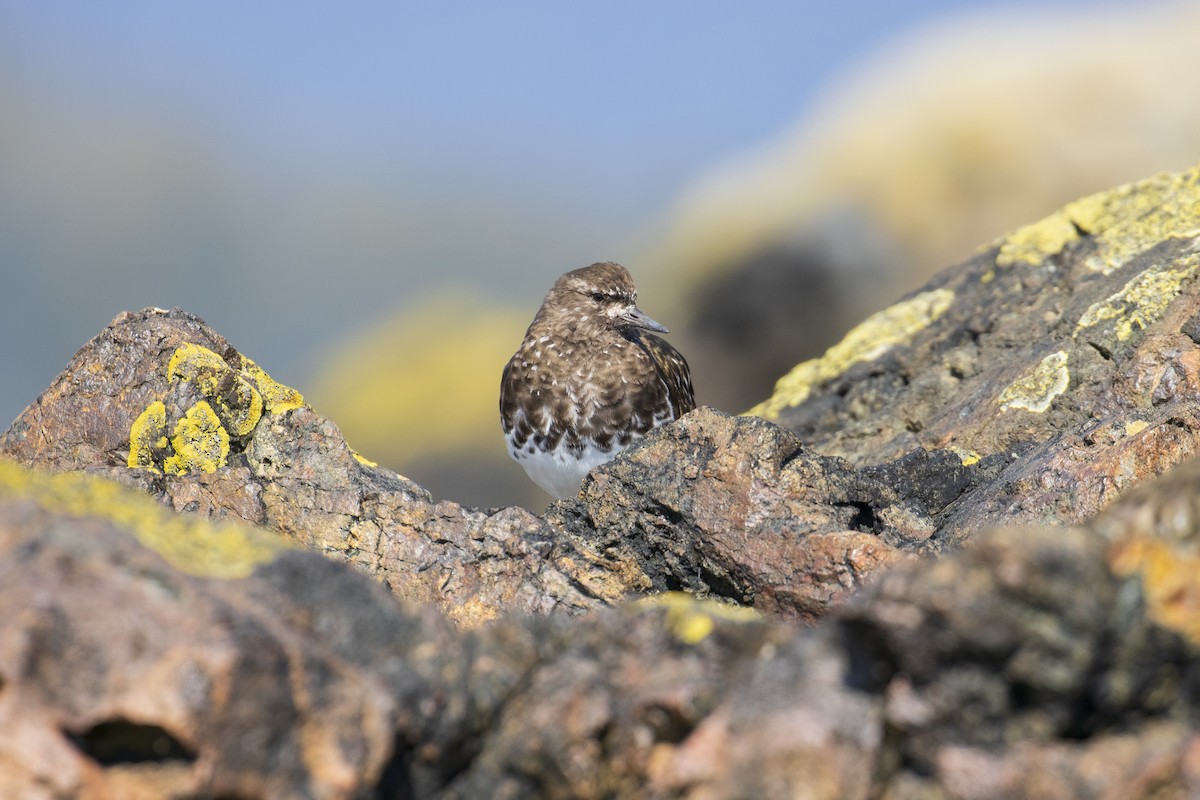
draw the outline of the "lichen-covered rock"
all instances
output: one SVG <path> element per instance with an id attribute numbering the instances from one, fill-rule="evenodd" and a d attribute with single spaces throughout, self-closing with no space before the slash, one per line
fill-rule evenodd
<path id="1" fill-rule="evenodd" d="M 677 589 L 724 597 L 768 611 L 813 620 L 877 569 L 929 537 L 933 529 L 919 509 L 877 477 L 856 470 L 843 460 L 815 455 L 777 425 L 702 409 L 677 426 L 670 426 L 587 483 L 580 500 L 558 505 L 544 519 L 518 508 L 480 511 L 449 502 L 434 503 L 422 488 L 357 456 L 333 423 L 312 411 L 296 391 L 282 385 L 187 312 L 150 310 L 121 315 L 77 354 L 62 375 L 0 438 L 0 451 L 26 465 L 99 474 L 159 496 L 175 510 L 259 524 L 380 578 L 402 600 L 437 606 L 460 627 L 477 627 L 507 611 L 576 612 L 650 592 Z"/>
<path id="2" fill-rule="evenodd" d="M 0 785 L 9 794 L 480 797 L 748 797 L 1192 796 L 1200 794 L 1200 563 L 1197 461 L 1152 480 L 1197 450 L 1199 177 L 1194 170 L 1089 198 L 1013 235 L 852 332 L 823 359 L 798 367 L 758 411 L 789 426 L 702 409 L 658 430 L 586 479 L 578 497 L 537 516 L 519 508 L 483 511 L 432 501 L 420 487 L 355 455 L 334 426 L 190 314 L 152 310 L 118 316 L 0 438 L 0 453 L 57 476 L 0 463 Z M 696 600 L 672 589 L 734 601 Z"/>
<path id="3" fill-rule="evenodd" d="M 866 321 L 820 358 L 799 365 L 780 380 L 772 397 L 751 411 L 792 429 L 813 452 L 844 457 L 856 466 L 877 467 L 922 451 L 945 450 L 958 454 L 973 484 L 935 514 L 936 531 L 927 550 L 939 551 L 990 525 L 1013 523 L 1072 523 L 1089 519 L 1136 482 L 1165 471 L 1195 455 L 1200 434 L 1200 351 L 1195 320 L 1200 317 L 1200 250 L 1200 170 L 1161 176 L 1078 200 L 1041 221 L 1011 233 L 960 266 L 944 272 L 912 296 Z"/>
<path id="4" fill-rule="evenodd" d="M 80 351 L 50 388 L 13 423 L 0 440 L 0 451 L 24 465 L 60 471 L 77 470 L 102 475 L 155 494 L 176 509 L 216 518 L 232 517 L 271 528 L 305 546 L 345 559 L 380 578 L 402 599 L 436 605 L 460 625 L 478 625 L 509 609 L 543 613 L 556 608 L 583 609 L 596 604 L 546 557 L 553 535 L 545 522 L 518 508 L 488 514 L 449 503 L 434 504 L 423 488 L 356 455 L 332 423 L 310 410 L 299 393 L 278 383 L 195 316 L 179 310 L 148 310 L 120 315 Z M 582 571 L 590 569 L 585 559 L 576 559 Z"/>
<path id="5" fill-rule="evenodd" d="M 556 505 L 542 518 L 519 509 L 481 511 L 431 499 L 420 487 L 357 456 L 334 426 L 190 314 L 152 310 L 122 315 L 77 354 L 67 369 L 0 439 L 0 450 L 27 465 L 97 472 L 163 497 L 174 508 L 259 523 L 376 575 L 403 599 L 437 605 L 461 626 L 478 626 L 507 610 L 576 612 L 650 591 L 684 589 L 811 621 L 880 568 L 910 553 L 941 553 L 991 525 L 1076 523 L 1089 519 L 1126 489 L 1183 461 L 1198 450 L 1200 367 L 1195 237 L 1200 230 L 1200 191 L 1196 170 L 1088 197 L 1004 240 L 853 330 L 823 357 L 797 366 L 757 411 L 796 432 L 703 409 L 654 434 L 586 480 L 578 499 Z"/>
<path id="6" fill-rule="evenodd" d="M 356 574 L 267 532 L 234 522 L 215 523 L 178 515 L 116 484 L 89 476 L 35 474 L 0 460 L 0 784 L 6 797 L 356 796 L 380 782 L 393 755 L 395 733 L 445 712 L 421 705 L 436 669 L 420 652 L 433 646 L 453 659 L 448 628 L 436 615 L 403 614 L 388 594 Z"/>
<path id="7" fill-rule="evenodd" d="M 185 517 L 96 476 L 36 474 L 0 462 L 0 785 L 11 796 L 251 796 L 781 798 L 1056 796 L 1193 796 L 1200 788 L 1195 752 L 1200 743 L 1200 642 L 1191 619 L 1164 612 L 1163 586 L 1196 593 L 1199 573 L 1173 574 L 1159 561 L 1130 559 L 1127 545 L 1154 542 L 1185 549 L 1196 539 L 1196 526 L 1176 520 L 1168 539 L 1143 526 L 1114 522 L 1103 529 L 1017 529 L 981 535 L 961 553 L 900 563 L 817 628 L 799 628 L 746 609 L 674 594 L 581 616 L 512 616 L 475 632 L 458 632 L 434 615 L 401 605 L 368 578 L 267 531 Z M 1107 520 L 1140 519 L 1154 501 L 1138 496 L 1110 510 Z M 1168 496 L 1193 483 L 1167 485 Z"/>

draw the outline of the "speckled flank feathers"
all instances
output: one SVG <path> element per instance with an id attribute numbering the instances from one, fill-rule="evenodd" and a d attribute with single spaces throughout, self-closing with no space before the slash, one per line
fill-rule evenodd
<path id="1" fill-rule="evenodd" d="M 666 333 L 666 329 L 636 308 L 636 291 L 630 273 L 618 263 L 599 263 L 561 275 L 547 294 L 522 343 L 503 371 L 500 401 L 501 421 L 510 452 L 537 484 L 559 499 L 574 495 L 588 470 L 606 461 L 653 428 L 696 408 L 687 362 L 672 346 L 649 331 Z"/>

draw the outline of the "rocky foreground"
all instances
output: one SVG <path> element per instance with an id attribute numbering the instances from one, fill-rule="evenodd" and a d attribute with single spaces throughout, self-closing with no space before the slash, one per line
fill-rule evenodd
<path id="1" fill-rule="evenodd" d="M 575 500 L 556 503 L 539 516 L 519 508 L 478 510 L 443 501 L 350 450 L 338 429 L 190 313 L 151 309 L 117 316 L 0 438 L 0 749 L 0 797 L 564 797 L 810 798 L 1185 797 L 1200 796 L 1200 462 L 1190 460 L 1200 440 L 1200 175 L 1193 169 L 1088 197 L 1004 238 L 856 328 L 821 358 L 797 366 L 749 417 L 699 409 L 591 475 Z"/>

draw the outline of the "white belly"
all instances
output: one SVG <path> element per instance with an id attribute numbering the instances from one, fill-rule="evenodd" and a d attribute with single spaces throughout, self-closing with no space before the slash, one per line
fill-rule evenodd
<path id="1" fill-rule="evenodd" d="M 509 453 L 524 469 L 529 477 L 540 487 L 558 499 L 574 498 L 578 492 L 582 480 L 591 469 L 612 459 L 621 448 L 614 448 L 604 451 L 588 446 L 578 458 L 563 446 L 547 452 L 536 450 L 531 454 L 528 449 L 520 450 L 514 449 L 510 436 L 509 441 Z"/>

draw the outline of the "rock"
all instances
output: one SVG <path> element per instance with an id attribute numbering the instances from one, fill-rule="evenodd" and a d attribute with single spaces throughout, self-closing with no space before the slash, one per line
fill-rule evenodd
<path id="1" fill-rule="evenodd" d="M 544 521 L 517 508 L 487 514 L 450 503 L 435 504 L 421 487 L 356 455 L 330 421 L 312 412 L 297 391 L 279 384 L 196 317 L 185 312 L 149 309 L 121 315 L 78 353 L 52 386 L 0 437 L 0 450 L 23 465 L 100 474 L 159 496 L 173 508 L 219 519 L 231 517 L 271 528 L 305 546 L 347 560 L 384 581 L 399 598 L 437 605 L 460 625 L 477 625 L 508 609 L 543 613 L 559 606 L 582 609 L 596 604 L 546 557 L 555 536 Z M 585 559 L 574 558 L 580 572 L 588 571 Z"/>
<path id="2" fill-rule="evenodd" d="M 1132 525 L 999 531 L 980 535 L 962 552 L 897 564 L 816 628 L 799 628 L 743 608 L 674 593 L 578 617 L 510 615 L 479 631 L 456 631 L 430 611 L 400 604 L 369 577 L 263 530 L 181 514 L 96 476 L 35 474 L 0 461 L 0 784 L 14 797 L 48 790 L 62 796 L 564 797 L 823 798 L 994 796 L 998 793 L 1090 797 L 1102 787 L 1120 797 L 1191 795 L 1200 790 L 1195 723 L 1200 706 L 1200 634 L 1162 599 L 1166 586 L 1198 591 L 1195 564 L 1138 558 L 1138 542 L 1190 548 L 1200 535 L 1177 525 L 1171 539 Z M 1141 518 L 1162 494 L 1149 485 L 1105 519 Z M 1165 478 L 1168 498 L 1184 487 Z"/>
<path id="3" fill-rule="evenodd" d="M 719 394 L 702 401 L 734 411 L 757 403 L 763 397 L 754 367 L 778 358 L 772 333 L 784 327 L 802 335 L 781 346 L 797 361 L 818 356 L 849 326 L 911 291 L 997 233 L 1016 227 L 1075 198 L 1164 169 L 1183 170 L 1197 158 L 1194 143 L 1200 131 L 1200 108 L 1175 101 L 1180 89 L 1174 77 L 1200 71 L 1200 55 L 1188 49 L 1189 34 L 1200 25 L 1200 9 L 1186 3 L 1153 6 L 1106 6 L 1086 15 L 1047 5 L 1003 8 L 968 6 L 911 29 L 855 68 L 830 77 L 826 89 L 786 128 L 751 152 L 740 152 L 703 175 L 662 215 L 655 239 L 632 262 L 646 297 L 675 298 L 676 308 L 655 307 L 684 338 L 677 346 L 692 359 L 698 388 L 715 384 Z M 731 305 L 748 304 L 761 338 L 746 337 L 746 324 L 719 310 L 722 288 L 737 286 Z M 772 293 L 778 286 L 806 278 L 802 296 Z M 1019 68 L 997 53 L 1023 52 Z"/>
<path id="4" fill-rule="evenodd" d="M 1158 577 L 1151 571 L 1124 570 L 1104 537 L 1085 529 L 1014 529 L 985 534 L 961 553 L 897 565 L 836 613 L 834 619 L 761 656 L 753 676 L 736 685 L 685 741 L 655 762 L 652 777 L 661 796 L 700 798 L 805 796 L 818 798 L 1097 797 L 1194 796 L 1200 789 L 1196 712 L 1200 698 L 1200 639 L 1183 627 L 1164 623 L 1146 601 Z"/>
<path id="5" fill-rule="evenodd" d="M 242 523 L 185 517 L 102 478 L 77 474 L 50 475 L 0 463 L 0 776 L 7 796 L 283 796 L 342 797 L 523 796 L 552 778 L 525 770 L 527 757 L 567 771 L 566 783 L 582 792 L 639 788 L 659 740 L 674 745 L 720 701 L 728 685 L 744 678 L 759 652 L 794 637 L 795 629 L 744 609 L 671 596 L 582 620 L 526 616 L 499 621 L 481 633 L 457 633 L 436 614 L 399 604 L 377 583 L 347 567 Z M 596 725 L 608 729 L 610 742 L 627 760 L 612 761 L 595 744 Z"/>
<path id="6" fill-rule="evenodd" d="M 436 605 L 459 626 L 476 627 L 507 611 L 572 613 L 652 591 L 684 588 L 812 621 L 877 568 L 900 558 L 902 549 L 927 538 L 933 529 L 886 485 L 838 460 L 804 451 L 789 433 L 760 419 L 731 417 L 705 408 L 661 432 L 587 484 L 581 500 L 557 505 L 544 519 L 518 508 L 480 511 L 449 502 L 435 503 L 418 485 L 362 459 L 348 447 L 338 428 L 186 311 L 147 310 L 122 315 L 80 351 L 53 385 L 3 434 L 0 450 L 27 466 L 83 471 L 108 477 L 160 497 L 174 509 L 219 519 L 234 518 L 268 527 L 309 548 L 340 558 L 381 579 L 401 600 Z"/>
<path id="7" fill-rule="evenodd" d="M 682 589 L 812 621 L 881 567 L 913 553 L 941 553 L 994 524 L 1074 524 L 1091 518 L 1124 490 L 1184 460 L 1196 451 L 1200 349 L 1188 334 L 1200 312 L 1193 281 L 1200 259 L 1191 246 L 1200 221 L 1196 170 L 1088 197 L 1011 236 L 854 329 L 820 359 L 798 365 L 755 412 L 778 420 L 797 436 L 763 422 L 703 409 L 655 433 L 586 480 L 578 499 L 553 506 L 543 518 L 519 509 L 481 511 L 431 499 L 420 487 L 357 456 L 334 426 L 191 314 L 150 310 L 121 316 L 76 355 L 67 369 L 0 439 L 0 450 L 27 465 L 100 473 L 160 496 L 174 508 L 262 524 L 380 578 L 403 600 L 436 604 L 460 626 L 478 626 L 507 610 L 576 612 L 651 591 Z"/>
<path id="8" fill-rule="evenodd" d="M 352 796 L 382 781 L 397 731 L 422 725 L 430 669 L 420 651 L 432 647 L 452 658 L 447 626 L 435 614 L 402 613 L 384 590 L 323 557 L 298 549 L 273 534 L 234 522 L 212 523 L 174 513 L 108 481 L 80 475 L 45 476 L 0 461 L 0 732 L 0 781 L 6 797 Z"/>
<path id="9" fill-rule="evenodd" d="M 1194 245 L 1200 229 L 1200 172 L 1196 169 L 1177 175 L 1166 174 L 1076 201 L 1042 221 L 1013 232 L 962 265 L 941 274 L 915 294 L 865 321 L 819 359 L 802 363 L 780 380 L 772 397 L 752 410 L 789 428 L 813 451 L 842 458 L 871 472 L 926 451 L 956 452 L 965 468 L 957 498 L 952 492 L 925 509 L 937 528 L 925 550 L 936 552 L 961 543 L 976 531 L 991 525 L 1077 523 L 1091 518 L 1137 481 L 1166 471 L 1197 453 L 1200 349 L 1187 333 L 1200 312 L 1196 280 L 1200 259 Z"/>
<path id="10" fill-rule="evenodd" d="M 189 313 L 152 310 L 122 315 L 78 353 L 64 372 L 0 439 L 0 490 L 0 780 L 8 793 L 69 796 L 734 797 L 957 797 L 1005 794 L 1193 796 L 1200 792 L 1200 544 L 1195 506 L 1200 467 L 1195 461 L 1152 480 L 1195 452 L 1198 194 L 1195 170 L 1088 198 L 1008 238 L 853 331 L 820 360 L 799 365 L 757 411 L 787 425 L 700 409 L 649 436 L 586 478 L 579 495 L 537 516 L 519 508 L 479 510 L 433 500 L 417 485 L 354 454 L 335 427 Z"/>
<path id="11" fill-rule="evenodd" d="M 733 418 L 703 407 L 649 437 L 643 446 L 593 472 L 585 482 L 579 500 L 557 504 L 546 516 L 552 525 L 574 533 L 617 562 L 637 565 L 647 589 L 658 591 L 679 589 L 727 598 L 771 612 L 813 620 L 876 569 L 901 558 L 900 546 L 925 539 L 931 533 L 888 487 L 849 467 L 843 460 L 808 453 L 788 431 L 755 418 Z"/>

